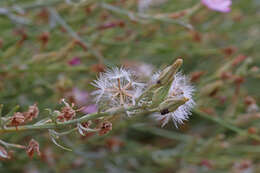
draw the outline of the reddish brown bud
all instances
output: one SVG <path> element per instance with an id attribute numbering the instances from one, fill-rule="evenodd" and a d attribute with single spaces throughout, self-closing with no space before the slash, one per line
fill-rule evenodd
<path id="1" fill-rule="evenodd" d="M 226 80 L 232 78 L 232 76 L 233 76 L 231 72 L 225 71 L 227 72 L 222 72 L 221 75 L 221 79 Z"/>
<path id="2" fill-rule="evenodd" d="M 95 64 L 91 66 L 91 71 L 98 73 L 100 72 L 104 72 L 105 70 L 105 66 L 102 64 Z"/>
<path id="3" fill-rule="evenodd" d="M 251 128 L 248 128 L 248 133 L 251 134 L 256 134 L 257 132 L 257 128 L 253 127 L 249 127 Z"/>
<path id="4" fill-rule="evenodd" d="M 249 160 L 244 160 L 240 162 L 236 162 L 233 167 L 234 172 L 244 172 L 249 168 L 252 166 L 252 162 Z"/>
<path id="5" fill-rule="evenodd" d="M 39 10 L 41 11 L 37 14 L 37 18 L 38 16 L 41 20 L 45 21 L 48 21 L 49 19 L 49 13 L 47 9 L 45 8 L 41 9 L 43 10 Z"/>
<path id="6" fill-rule="evenodd" d="M 35 151 L 39 157 L 40 155 L 41 157 L 41 153 L 39 149 L 39 143 L 33 139 L 31 139 L 27 148 L 26 149 L 27 155 L 31 158 L 34 154 Z"/>
<path id="7" fill-rule="evenodd" d="M 239 55 L 233 60 L 232 65 L 232 66 L 236 66 L 242 62 L 248 57 L 244 55 Z"/>
<path id="8" fill-rule="evenodd" d="M 89 130 L 89 127 L 92 123 L 90 120 L 89 121 L 81 123 L 82 124 L 78 124 L 78 132 L 83 136 L 84 136 L 89 133 L 88 128 Z"/>
<path id="9" fill-rule="evenodd" d="M 24 113 L 18 112 L 14 113 L 14 114 L 11 118 L 10 126 L 11 125 L 12 126 L 16 126 L 16 127 L 24 123 L 25 119 L 24 115 L 22 114 Z"/>
<path id="10" fill-rule="evenodd" d="M 208 169 L 212 169 L 213 167 L 212 162 L 209 160 L 205 160 L 207 159 L 203 160 L 200 162 L 201 167 L 202 166 L 204 166 L 208 168 Z"/>
<path id="11" fill-rule="evenodd" d="M 125 27 L 125 22 L 123 21 L 119 21 L 118 24 L 118 26 L 122 28 Z"/>
<path id="12" fill-rule="evenodd" d="M 106 121 L 102 123 L 100 128 L 99 135 L 103 135 L 107 133 L 112 130 L 112 123 L 108 121 Z"/>
<path id="13" fill-rule="evenodd" d="M 66 120 L 64 121 L 72 120 L 76 115 L 76 111 L 71 107 L 66 106 L 62 108 L 61 113 L 58 117 L 59 120 Z"/>
<path id="14" fill-rule="evenodd" d="M 22 45 L 23 43 L 27 38 L 28 37 L 24 29 L 18 29 L 14 31 L 14 34 L 17 35 L 21 36 L 21 38 L 18 42 L 19 45 Z"/>
<path id="15" fill-rule="evenodd" d="M 42 42 L 42 46 L 45 47 L 49 40 L 50 35 L 49 32 L 44 32 L 39 36 L 39 40 Z"/>
<path id="16" fill-rule="evenodd" d="M 99 26 L 97 29 L 102 30 L 108 29 L 116 27 L 121 27 L 121 28 L 125 26 L 125 23 L 122 21 L 111 21 L 113 22 L 108 22 L 104 24 Z"/>
<path id="17" fill-rule="evenodd" d="M 225 55 L 230 56 L 236 52 L 237 48 L 230 46 L 231 47 L 227 47 L 222 50 Z"/>
<path id="18" fill-rule="evenodd" d="M 198 32 L 194 31 L 191 31 L 190 33 L 193 41 L 196 42 L 201 42 L 202 40 L 202 35 Z"/>
<path id="19" fill-rule="evenodd" d="M 35 117 L 36 119 L 39 113 L 39 110 L 37 106 L 37 104 L 35 104 L 31 106 L 30 105 L 28 111 L 24 113 L 25 121 L 32 121 Z"/>
<path id="20" fill-rule="evenodd" d="M 76 112 L 81 110 L 74 110 L 74 104 L 73 102 L 70 106 L 63 98 L 62 101 L 65 105 L 61 110 L 61 111 L 57 117 L 58 121 L 61 121 L 62 122 L 71 120 L 76 116 Z"/>
<path id="21" fill-rule="evenodd" d="M 205 74 L 205 72 L 203 71 L 196 71 L 192 73 L 191 76 L 191 82 L 197 82 L 199 80 L 201 76 Z"/>
<path id="22" fill-rule="evenodd" d="M 244 99 L 244 103 L 247 105 L 255 104 L 256 102 L 254 98 L 250 96 L 248 96 Z"/>
<path id="23" fill-rule="evenodd" d="M 87 15 L 91 13 L 92 11 L 92 7 L 90 6 L 91 7 L 86 7 L 85 10 L 84 10 Z"/>
<path id="24" fill-rule="evenodd" d="M 244 84 L 245 78 L 241 76 L 236 76 L 234 80 L 234 84 L 235 83 L 238 85 L 242 84 L 243 82 Z"/>

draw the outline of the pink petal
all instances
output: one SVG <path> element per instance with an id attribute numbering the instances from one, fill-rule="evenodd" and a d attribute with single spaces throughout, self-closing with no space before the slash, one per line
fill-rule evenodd
<path id="1" fill-rule="evenodd" d="M 201 4 L 202 3 L 210 9 L 213 10 L 226 13 L 226 12 L 230 12 L 230 7 L 232 3 L 232 1 L 230 0 L 201 0 Z"/>
<path id="2" fill-rule="evenodd" d="M 81 63 L 81 59 L 77 57 L 74 57 L 74 58 L 68 61 L 68 63 L 70 66 L 74 66 L 82 64 Z"/>
<path id="3" fill-rule="evenodd" d="M 97 110 L 97 105 L 93 104 L 91 105 L 89 105 L 85 107 L 82 111 L 84 113 L 88 114 L 97 112 L 98 108 Z"/>

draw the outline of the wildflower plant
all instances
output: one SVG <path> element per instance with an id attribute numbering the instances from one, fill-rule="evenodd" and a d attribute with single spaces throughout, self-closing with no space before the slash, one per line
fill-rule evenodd
<path id="1" fill-rule="evenodd" d="M 259 92 L 259 26 L 257 20 L 259 8 L 258 0 L 247 1 L 241 0 L 175 0 L 115 0 L 105 1 L 83 0 L 21 0 L 17 1 L 0 1 L 0 149 L 0 172 L 75 172 L 152 172 L 260 172 L 259 158 L 260 123 Z M 175 59 L 171 57 L 184 57 Z"/>
<path id="2" fill-rule="evenodd" d="M 128 115 L 156 113 L 155 119 L 159 121 L 163 126 L 170 120 L 172 120 L 176 127 L 188 119 L 194 104 L 194 102 L 192 98 L 194 90 L 185 77 L 178 71 L 182 64 L 182 59 L 177 59 L 174 63 L 154 75 L 144 83 L 138 81 L 137 73 L 123 67 L 108 69 L 104 72 L 100 73 L 97 79 L 91 84 L 97 88 L 92 94 L 94 96 L 99 109 L 98 112 L 81 116 L 77 115 L 84 107 L 76 109 L 74 103 L 69 104 L 63 98 L 61 102 L 65 105 L 59 110 L 53 110 L 48 109 L 50 115 L 50 119 L 43 119 L 31 125 L 23 125 L 38 118 L 39 110 L 36 104 L 29 107 L 28 111 L 22 113 L 20 112 L 14 112 L 14 114 L 7 118 L 8 121 L 3 122 L 1 132 L 20 131 L 27 130 L 44 129 L 48 130 L 53 142 L 58 146 L 64 149 L 69 150 L 69 149 L 57 143 L 57 139 L 61 136 L 68 134 L 74 131 L 78 131 L 80 135 L 84 136 L 90 132 L 96 132 L 100 135 L 103 135 L 112 130 L 112 122 L 110 122 L 108 118 L 120 113 Z M 28 155 L 31 157 L 35 150 L 40 157 L 39 145 L 37 141 L 31 139 L 27 151 Z M 56 129 L 64 128 L 67 129 L 66 125 L 73 128 L 67 131 L 57 132 Z"/>

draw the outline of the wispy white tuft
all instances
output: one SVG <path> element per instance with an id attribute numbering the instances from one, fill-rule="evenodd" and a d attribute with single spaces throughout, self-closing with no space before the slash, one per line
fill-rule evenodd
<path id="1" fill-rule="evenodd" d="M 191 109 L 194 107 L 195 103 L 192 98 L 194 90 L 194 87 L 190 84 L 189 79 L 188 79 L 183 75 L 180 72 L 176 74 L 175 77 L 174 81 L 173 81 L 169 90 L 168 97 L 183 97 L 183 96 L 189 99 L 185 104 L 178 107 L 177 110 L 174 111 L 164 115 L 158 114 L 154 115 L 156 119 L 162 123 L 162 126 L 165 126 L 171 119 L 177 128 L 178 126 L 178 124 L 183 124 L 183 122 L 189 118 L 189 115 L 191 115 Z"/>
<path id="2" fill-rule="evenodd" d="M 140 96 L 142 92 L 144 87 L 144 83 L 140 83 L 135 80 L 136 78 L 134 74 L 129 70 L 122 68 L 115 68 L 111 69 L 107 69 L 105 73 L 101 73 L 98 78 L 98 79 L 94 81 L 93 85 L 98 89 L 92 93 L 92 94 L 96 96 L 96 102 L 99 103 L 108 103 L 108 104 L 113 106 L 124 105 L 135 105 L 135 99 L 139 96 Z"/>
<path id="3" fill-rule="evenodd" d="M 156 84 L 156 83 L 159 78 L 161 71 L 158 71 L 156 72 L 152 75 L 150 83 L 152 84 Z"/>

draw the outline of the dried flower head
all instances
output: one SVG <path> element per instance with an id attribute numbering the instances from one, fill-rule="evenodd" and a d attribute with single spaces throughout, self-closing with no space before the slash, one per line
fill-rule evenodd
<path id="1" fill-rule="evenodd" d="M 112 123 L 108 121 L 104 121 L 106 122 L 102 122 L 101 126 L 99 130 L 99 135 L 103 135 L 107 133 L 112 130 Z"/>
<path id="2" fill-rule="evenodd" d="M 24 123 L 25 122 L 25 118 L 23 114 L 24 113 L 18 112 L 14 113 L 14 114 L 11 118 L 10 126 L 11 125 L 12 126 L 16 126 L 16 127 Z"/>
<path id="3" fill-rule="evenodd" d="M 31 139 L 26 149 L 27 155 L 31 158 L 34 154 L 35 151 L 39 157 L 40 155 L 41 157 L 41 153 L 39 149 L 39 144 L 36 140 L 32 139 Z"/>
<path id="4" fill-rule="evenodd" d="M 98 88 L 97 90 L 92 93 L 96 96 L 96 102 L 99 103 L 105 103 L 111 105 L 127 105 L 131 104 L 133 105 L 135 104 L 135 100 L 137 96 L 137 91 L 141 91 L 144 86 L 144 84 L 135 81 L 136 78 L 134 74 L 130 71 L 123 68 L 115 68 L 107 70 L 105 73 L 100 74 L 98 79 L 94 81 L 93 85 Z"/>
<path id="5" fill-rule="evenodd" d="M 174 79 L 171 85 L 169 90 L 168 97 L 169 99 L 173 99 L 184 98 L 185 103 L 179 106 L 178 107 L 175 111 L 171 112 L 161 112 L 161 114 L 155 114 L 155 118 L 162 123 L 162 126 L 164 126 L 171 120 L 173 121 L 176 127 L 184 121 L 188 119 L 190 114 L 191 114 L 190 110 L 194 107 L 195 103 L 192 98 L 193 93 L 194 91 L 194 87 L 190 85 L 190 84 L 187 78 L 179 72 L 179 73 L 176 74 Z"/>
<path id="6" fill-rule="evenodd" d="M 88 122 L 78 123 L 77 125 L 78 131 L 80 135 L 84 136 L 88 133 L 90 128 L 88 127 L 90 126 L 92 122 L 90 121 L 86 121 Z"/>
<path id="7" fill-rule="evenodd" d="M 25 121 L 32 121 L 33 119 L 38 117 L 39 111 L 37 104 L 36 104 L 29 106 L 28 111 L 23 113 L 24 117 L 25 117 Z"/>
<path id="8" fill-rule="evenodd" d="M 72 120 L 75 116 L 76 118 L 76 113 L 81 111 L 85 108 L 84 107 L 78 108 L 80 109 L 75 109 L 75 104 L 73 103 L 71 103 L 71 105 L 64 100 L 66 99 L 62 99 L 61 101 L 65 106 L 61 108 L 61 111 L 54 111 L 57 116 L 57 120 L 61 122 Z"/>

